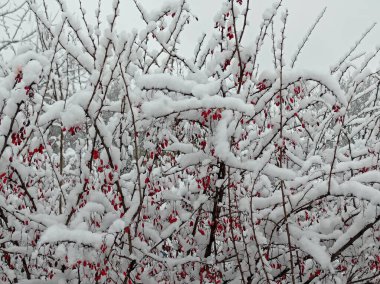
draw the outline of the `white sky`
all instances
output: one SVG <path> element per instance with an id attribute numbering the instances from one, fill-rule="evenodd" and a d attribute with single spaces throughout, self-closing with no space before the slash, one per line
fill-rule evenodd
<path id="1" fill-rule="evenodd" d="M 299 65 L 306 68 L 327 68 L 337 62 L 342 55 L 355 43 L 369 26 L 380 19 L 380 0 L 284 0 L 283 7 L 287 7 L 289 11 L 289 21 L 286 45 L 288 56 L 288 61 L 308 29 L 322 10 L 327 7 L 325 15 L 321 22 L 317 27 L 299 59 Z M 183 34 L 181 52 L 188 54 L 192 53 L 196 40 L 200 36 L 202 31 L 207 32 L 212 32 L 214 14 L 219 9 L 220 5 L 224 0 L 188 0 L 188 4 L 195 15 L 199 18 L 198 22 L 192 21 Z M 121 0 L 120 19 L 118 29 L 129 31 L 133 28 L 138 28 L 142 22 L 132 0 Z M 263 11 L 272 6 L 275 1 L 271 0 L 251 0 L 250 23 L 250 38 L 256 39 L 258 24 L 261 20 Z M 362 44 L 359 50 L 364 51 L 371 51 L 380 45 L 380 24 L 371 33 Z M 159 8 L 166 0 L 139 0 L 147 10 Z M 82 0 L 90 16 L 93 12 L 97 5 L 97 0 Z M 103 0 L 103 15 L 109 14 L 112 0 Z M 76 4 L 79 0 L 67 0 L 68 4 Z M 378 66 L 379 58 L 375 58 L 376 66 Z M 74 11 L 76 5 L 72 5 Z"/>

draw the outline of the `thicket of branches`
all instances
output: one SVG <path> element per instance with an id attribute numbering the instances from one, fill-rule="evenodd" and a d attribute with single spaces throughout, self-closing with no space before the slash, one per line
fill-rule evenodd
<path id="1" fill-rule="evenodd" d="M 185 0 L 170 2 L 157 11 L 148 11 L 135 0 L 136 11 L 147 25 L 138 32 L 126 33 L 117 28 L 120 0 L 112 0 L 112 14 L 106 17 L 105 29 L 101 26 L 102 8 L 100 0 L 94 26 L 82 6 L 75 17 L 64 0 L 57 0 L 58 15 L 52 18 L 47 1 L 28 1 L 14 8 L 10 2 L 0 6 L 0 22 L 6 31 L 0 50 L 9 54 L 2 57 L 0 87 L 0 282 L 11 283 L 35 279 L 64 283 L 373 283 L 380 281 L 379 224 L 380 219 L 379 130 L 379 71 L 367 68 L 380 49 L 356 56 L 356 48 L 373 27 L 369 29 L 329 72 L 322 74 L 297 68 L 297 60 L 324 11 L 317 18 L 291 59 L 285 58 L 288 12 L 280 1 L 266 12 L 256 35 L 250 34 L 247 24 L 254 4 L 247 0 L 225 1 L 215 17 L 215 30 L 211 37 L 203 35 L 195 46 L 194 57 L 184 58 L 178 51 L 181 32 L 196 19 Z M 258 57 L 264 44 L 272 46 L 273 66 L 260 70 Z"/>

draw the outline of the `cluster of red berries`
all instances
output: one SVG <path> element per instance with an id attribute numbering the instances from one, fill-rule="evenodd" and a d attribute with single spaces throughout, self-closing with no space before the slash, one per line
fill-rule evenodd
<path id="1" fill-rule="evenodd" d="M 294 89 L 294 93 L 297 95 L 301 93 L 301 91 L 302 91 L 300 86 L 296 86 Z"/>
<path id="2" fill-rule="evenodd" d="M 219 284 L 222 283 L 222 274 L 220 271 L 216 271 L 211 267 L 207 265 L 200 267 L 200 283 L 202 283 L 206 282 Z"/>
<path id="3" fill-rule="evenodd" d="M 170 224 L 174 223 L 178 220 L 177 217 L 175 217 L 172 213 L 168 218 L 168 220 Z"/>
<path id="4" fill-rule="evenodd" d="M 20 83 L 23 77 L 23 74 L 21 70 L 19 70 L 15 78 L 16 83 Z"/>
<path id="5" fill-rule="evenodd" d="M 339 105 L 335 104 L 332 108 L 333 112 L 339 112 L 340 108 Z"/>
<path id="6" fill-rule="evenodd" d="M 30 162 L 35 154 L 40 153 L 38 154 L 43 154 L 44 149 L 45 149 L 44 145 L 40 144 L 39 146 L 28 152 L 28 154 L 27 158 L 29 162 Z M 24 160 L 25 162 L 25 157 Z"/>
<path id="7" fill-rule="evenodd" d="M 65 127 L 61 130 L 65 132 L 66 131 L 68 131 L 71 135 L 75 135 L 80 129 L 81 131 L 81 127 L 79 126 L 71 126 L 73 127 L 69 127 L 68 129 Z"/>
<path id="8" fill-rule="evenodd" d="M 313 274 L 312 272 L 309 276 L 309 279 L 312 279 L 320 275 L 321 274 L 321 270 L 319 269 L 317 269 Z"/>
<path id="9" fill-rule="evenodd" d="M 232 31 L 232 27 L 230 25 L 227 29 L 227 36 L 229 39 L 230 40 L 234 38 L 234 35 Z"/>
<path id="10" fill-rule="evenodd" d="M 203 117 L 204 122 L 208 122 L 208 119 L 211 117 L 212 120 L 220 120 L 222 117 L 221 113 L 221 109 L 216 109 L 213 113 L 212 109 L 208 109 L 201 112 L 201 116 Z"/>
<path id="11" fill-rule="evenodd" d="M 380 257 L 378 254 L 376 257 L 376 261 L 372 261 L 370 266 L 371 270 L 380 271 Z"/>
<path id="12" fill-rule="evenodd" d="M 224 72 L 231 63 L 231 60 L 230 59 L 226 59 L 223 65 L 222 69 Z"/>
<path id="13" fill-rule="evenodd" d="M 42 154 L 44 149 L 45 149 L 43 145 L 41 144 L 32 151 L 29 152 L 29 156 L 31 156 L 36 153 L 38 153 Z"/>
<path id="14" fill-rule="evenodd" d="M 25 140 L 26 131 L 25 127 L 21 127 L 19 131 L 20 132 L 15 132 L 11 134 L 11 136 L 12 144 L 17 145 L 15 146 L 21 145 L 22 141 Z"/>
<path id="15" fill-rule="evenodd" d="M 264 81 L 259 82 L 257 86 L 257 89 L 260 91 L 262 91 L 266 89 L 267 88 L 266 83 L 265 85 L 266 80 L 262 80 Z"/>
<path id="16" fill-rule="evenodd" d="M 33 98 L 34 96 L 34 91 L 31 86 L 30 84 L 29 86 L 25 86 L 24 88 L 26 92 L 26 95 L 30 96 L 29 97 L 29 98 Z"/>
<path id="17" fill-rule="evenodd" d="M 202 178 L 196 180 L 197 184 L 198 184 L 198 188 L 201 189 L 201 188 L 205 191 L 210 187 L 211 179 L 209 175 L 207 176 L 206 176 Z"/>

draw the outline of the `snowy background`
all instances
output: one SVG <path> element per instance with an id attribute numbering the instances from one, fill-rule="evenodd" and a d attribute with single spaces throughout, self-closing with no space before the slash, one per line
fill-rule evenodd
<path id="1" fill-rule="evenodd" d="M 314 32 L 310 41 L 300 57 L 299 64 L 308 68 L 320 68 L 324 69 L 335 63 L 342 53 L 352 47 L 366 29 L 379 20 L 380 1 L 375 0 L 285 0 L 282 5 L 289 9 L 289 22 L 286 47 L 289 55 L 292 55 L 308 29 L 313 22 L 325 7 L 327 7 L 326 13 Z M 214 16 L 223 1 L 219 0 L 189 0 L 188 3 L 194 15 L 198 17 L 198 21 L 192 21 L 191 26 L 187 27 L 181 39 L 181 52 L 187 55 L 192 54 L 195 40 L 199 38 L 202 32 L 210 33 L 214 25 Z M 122 1 L 121 6 L 121 13 L 119 29 L 131 30 L 142 26 L 143 22 L 132 1 Z M 258 24 L 262 21 L 262 14 L 276 1 L 270 0 L 251 1 L 251 8 L 253 12 L 250 17 L 250 29 L 256 37 Z M 373 50 L 375 46 L 380 45 L 380 25 L 375 27 L 371 33 L 363 42 L 358 51 Z M 159 8 L 165 0 L 139 0 L 147 10 Z M 83 0 L 83 4 L 87 7 L 89 13 L 97 8 L 97 1 L 91 0 Z M 104 14 L 110 14 L 112 5 L 108 5 L 108 1 L 103 1 Z M 272 58 L 268 55 L 264 57 L 263 64 L 270 64 Z"/>

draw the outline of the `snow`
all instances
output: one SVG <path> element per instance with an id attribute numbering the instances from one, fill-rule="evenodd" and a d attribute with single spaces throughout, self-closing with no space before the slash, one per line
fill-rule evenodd
<path id="1" fill-rule="evenodd" d="M 23 70 L 23 80 L 26 86 L 27 86 L 33 83 L 38 82 L 40 76 L 42 71 L 42 67 L 39 61 L 35 60 L 31 60 L 31 61 L 27 63 Z"/>
<path id="2" fill-rule="evenodd" d="M 81 106 L 69 104 L 66 109 L 62 112 L 61 113 L 61 120 L 64 127 L 70 127 L 79 125 L 83 124 L 86 120 L 86 116 L 85 112 Z"/>
<path id="3" fill-rule="evenodd" d="M 191 80 L 186 80 L 180 77 L 177 77 L 166 74 L 151 74 L 149 75 L 144 75 L 140 77 L 136 80 L 136 85 L 141 89 L 169 90 L 175 92 L 179 92 L 185 94 L 192 95 L 196 97 L 201 99 L 208 96 L 212 96 L 216 95 L 220 88 L 220 83 L 219 81 L 203 84 L 199 84 L 195 81 Z"/>
<path id="4" fill-rule="evenodd" d="M 50 243 L 59 242 L 73 242 L 78 244 L 94 246 L 95 248 L 100 247 L 103 239 L 103 234 L 92 233 L 86 230 L 76 230 L 70 229 L 65 226 L 61 225 L 54 225 L 46 229 L 42 235 L 38 243 L 39 246 Z"/>
<path id="5" fill-rule="evenodd" d="M 380 205 L 380 191 L 377 189 L 371 186 L 367 186 L 360 183 L 356 181 L 348 181 L 333 188 L 332 193 L 332 194 L 341 195 L 347 196 L 352 195 L 360 199 L 369 201 L 371 204 L 376 205 Z"/>
<path id="6" fill-rule="evenodd" d="M 370 172 L 366 172 L 359 175 L 354 176 L 351 180 L 359 183 L 380 183 L 380 173 L 377 171 L 368 171 Z"/>
<path id="7" fill-rule="evenodd" d="M 321 266 L 321 268 L 326 269 L 331 269 L 332 271 L 332 265 L 330 261 L 331 257 L 330 256 L 326 251 L 326 247 L 316 244 L 316 242 L 309 239 L 301 235 L 300 239 L 298 239 L 297 243 L 300 247 L 302 251 L 303 250 L 310 254 Z"/>
<path id="8" fill-rule="evenodd" d="M 375 208 L 377 208 L 373 205 L 371 205 L 362 213 L 364 214 L 359 214 L 354 220 L 353 224 L 349 227 L 345 233 L 340 236 L 330 248 L 329 250 L 332 254 L 336 252 L 342 247 L 347 244 L 350 240 L 352 238 L 357 234 L 364 228 L 369 224 L 375 220 L 376 216 L 376 212 Z"/>
<path id="9" fill-rule="evenodd" d="M 116 233 L 121 232 L 124 230 L 125 226 L 125 222 L 119 219 L 118 219 L 114 221 L 110 227 L 108 231 L 112 234 L 112 233 Z"/>
<path id="10" fill-rule="evenodd" d="M 195 149 L 193 145 L 191 144 L 183 143 L 175 142 L 177 143 L 173 143 L 164 149 L 167 151 L 178 151 L 183 153 L 188 154 L 195 152 Z"/>
<path id="11" fill-rule="evenodd" d="M 65 101 L 58 101 L 50 105 L 45 105 L 45 112 L 40 116 L 39 120 L 39 124 L 41 125 L 46 124 L 52 121 L 60 118 L 61 112 L 63 112 L 65 103 L 63 102 Z"/>

